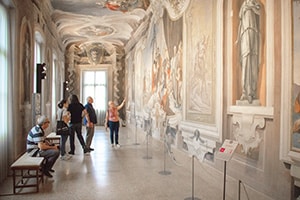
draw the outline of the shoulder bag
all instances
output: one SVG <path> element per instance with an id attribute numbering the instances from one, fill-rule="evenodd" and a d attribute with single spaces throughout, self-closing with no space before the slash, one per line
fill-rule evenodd
<path id="1" fill-rule="evenodd" d="M 67 124 L 62 120 L 62 116 L 63 112 L 62 110 L 61 115 L 59 120 L 57 120 L 56 129 L 56 134 L 59 135 L 68 135 L 69 133 L 69 128 Z"/>

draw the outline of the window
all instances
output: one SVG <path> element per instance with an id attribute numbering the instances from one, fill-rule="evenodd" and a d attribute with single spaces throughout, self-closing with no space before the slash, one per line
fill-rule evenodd
<path id="1" fill-rule="evenodd" d="M 37 78 L 36 72 L 37 74 L 36 65 L 39 63 L 43 63 L 42 60 L 43 58 L 42 53 L 43 43 L 43 39 L 40 33 L 39 32 L 35 32 L 35 56 L 34 73 L 34 92 L 38 91 L 37 90 L 37 86 L 36 88 L 37 83 L 36 76 Z"/>
<path id="2" fill-rule="evenodd" d="M 106 110 L 107 100 L 107 75 L 106 71 L 83 71 L 83 82 L 82 87 L 83 85 L 82 99 L 83 97 L 82 102 L 86 102 L 86 98 L 89 96 L 93 97 L 94 101 L 93 105 L 95 109 L 96 110 L 101 111 Z"/>

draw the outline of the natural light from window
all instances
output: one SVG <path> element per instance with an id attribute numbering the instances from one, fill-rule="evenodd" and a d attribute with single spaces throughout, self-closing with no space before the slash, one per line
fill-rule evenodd
<path id="1" fill-rule="evenodd" d="M 83 71 L 83 85 L 82 83 L 83 89 L 83 97 L 82 95 L 84 105 L 86 102 L 86 98 L 89 96 L 93 97 L 94 101 L 93 105 L 96 110 L 102 111 L 106 109 L 107 99 L 107 75 L 106 71 Z"/>

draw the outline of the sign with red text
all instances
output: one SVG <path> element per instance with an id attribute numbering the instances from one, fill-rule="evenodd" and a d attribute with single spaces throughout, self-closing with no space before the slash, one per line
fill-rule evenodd
<path id="1" fill-rule="evenodd" d="M 232 157 L 233 153 L 234 153 L 237 146 L 238 146 L 238 142 L 233 140 L 230 140 L 226 139 L 221 147 L 220 147 L 218 152 L 217 153 L 217 158 L 225 161 L 229 161 Z"/>

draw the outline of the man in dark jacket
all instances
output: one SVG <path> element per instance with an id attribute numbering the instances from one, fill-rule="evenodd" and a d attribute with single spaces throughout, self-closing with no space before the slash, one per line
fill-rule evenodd
<path id="1" fill-rule="evenodd" d="M 93 105 L 93 98 L 89 96 L 88 98 L 87 96 L 87 105 L 86 103 L 85 108 L 87 112 L 89 117 L 89 122 L 85 117 L 84 120 L 84 124 L 86 127 L 86 148 L 90 150 L 91 151 L 95 150 L 94 149 L 90 147 L 94 135 L 95 125 L 97 123 L 97 119 L 95 109 L 94 110 L 92 103 Z"/>

